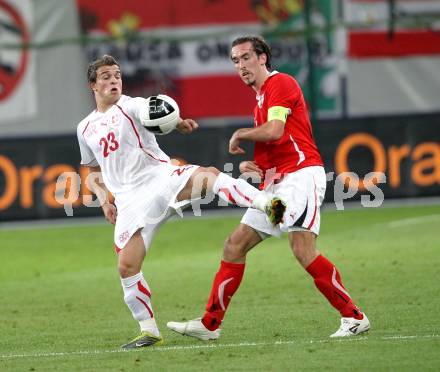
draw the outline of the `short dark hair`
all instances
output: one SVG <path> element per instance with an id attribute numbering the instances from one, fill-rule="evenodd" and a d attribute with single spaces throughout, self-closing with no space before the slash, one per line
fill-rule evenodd
<path id="1" fill-rule="evenodd" d="M 243 43 L 250 42 L 258 57 L 262 54 L 266 54 L 266 62 L 265 64 L 268 69 L 271 69 L 272 65 L 271 64 L 271 59 L 272 55 L 270 46 L 263 37 L 254 35 L 246 35 L 248 36 L 237 37 L 232 43 L 232 47 Z"/>
<path id="2" fill-rule="evenodd" d="M 103 56 L 90 63 L 87 70 L 87 77 L 88 83 L 95 83 L 97 78 L 97 71 L 100 67 L 105 66 L 111 66 L 115 65 L 119 67 L 120 67 L 119 63 L 117 62 L 115 58 L 109 55 L 103 55 Z"/>

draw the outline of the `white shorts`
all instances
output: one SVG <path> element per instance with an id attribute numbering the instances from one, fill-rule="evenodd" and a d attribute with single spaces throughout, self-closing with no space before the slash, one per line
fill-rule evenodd
<path id="1" fill-rule="evenodd" d="M 114 242 L 117 251 L 124 248 L 127 243 L 136 231 L 142 229 L 141 234 L 145 244 L 146 249 L 148 249 L 155 234 L 159 227 L 171 216 L 179 209 L 189 204 L 190 200 L 177 202 L 176 198 L 180 191 L 184 188 L 192 174 L 200 167 L 196 165 L 177 166 L 167 163 L 165 163 L 154 168 L 145 182 L 138 186 L 130 192 L 116 197 L 115 203 L 117 208 L 117 217 L 114 234 Z"/>
<path id="2" fill-rule="evenodd" d="M 256 230 L 263 239 L 272 236 L 280 237 L 282 232 L 301 231 L 310 231 L 319 236 L 320 222 L 320 207 L 324 198 L 326 187 L 326 176 L 324 168 L 320 166 L 310 166 L 286 175 L 279 183 L 269 185 L 265 190 L 283 199 L 287 206 L 283 223 L 274 227 L 268 220 L 265 213 L 255 209 L 249 208 L 242 218 L 241 223 L 245 224 Z"/>

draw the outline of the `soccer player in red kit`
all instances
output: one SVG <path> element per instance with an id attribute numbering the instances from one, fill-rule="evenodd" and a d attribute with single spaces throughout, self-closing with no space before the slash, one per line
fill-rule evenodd
<path id="1" fill-rule="evenodd" d="M 256 36 L 244 36 L 232 42 L 231 59 L 242 81 L 256 92 L 257 104 L 254 111 L 254 127 L 238 129 L 230 138 L 229 151 L 233 154 L 241 154 L 245 152 L 240 146 L 241 141 L 255 141 L 254 161 L 245 161 L 240 164 L 240 171 L 257 173 L 264 180 L 261 187 L 281 197 L 288 204 L 283 223 L 275 227 L 267 223 L 264 214 L 257 210 L 248 209 L 242 219 L 241 223 L 226 241 L 220 268 L 215 277 L 205 313 L 202 318 L 183 322 L 170 322 L 166 325 L 175 332 L 205 340 L 220 338 L 220 327 L 231 298 L 237 290 L 243 277 L 247 253 L 261 241 L 271 236 L 280 236 L 282 232 L 288 233 L 290 246 L 295 257 L 313 279 L 317 288 L 340 314 L 342 318 L 340 328 L 330 337 L 344 337 L 356 335 L 369 330 L 370 326 L 368 318 L 355 304 L 343 284 L 336 266 L 322 255 L 316 248 L 316 239 L 319 233 L 320 223 L 320 207 L 324 197 L 326 185 L 326 177 L 321 158 L 313 137 L 311 125 L 302 91 L 295 79 L 289 75 L 271 70 L 271 52 L 270 47 L 263 38 Z"/>

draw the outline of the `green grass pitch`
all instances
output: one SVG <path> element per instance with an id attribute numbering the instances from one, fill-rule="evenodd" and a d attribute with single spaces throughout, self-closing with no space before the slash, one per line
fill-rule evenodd
<path id="1" fill-rule="evenodd" d="M 207 219 L 172 220 L 159 231 L 142 269 L 152 289 L 154 310 L 165 341 L 163 346 L 122 353 L 119 346 L 138 334 L 138 326 L 124 304 L 112 244 L 112 227 L 103 225 L 12 230 L 0 230 L 0 371 L 224 371 L 253 370 L 266 371 L 335 370 L 407 371 L 440 370 L 440 206 L 379 208 L 323 212 L 319 249 L 338 266 L 345 284 L 355 301 L 369 316 L 373 328 L 367 335 L 335 341 L 327 337 L 339 327 L 339 315 L 316 290 L 312 281 L 291 255 L 286 238 L 268 240 L 249 253 L 244 281 L 233 299 L 223 325 L 222 337 L 218 341 L 206 343 L 172 333 L 165 327 L 166 321 L 190 319 L 201 315 L 221 256 L 223 241 L 239 220 L 238 216 Z"/>

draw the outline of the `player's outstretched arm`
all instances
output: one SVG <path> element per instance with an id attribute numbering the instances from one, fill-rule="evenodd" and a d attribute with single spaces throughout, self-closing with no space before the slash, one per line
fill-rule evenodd
<path id="1" fill-rule="evenodd" d="M 196 130 L 197 130 L 199 126 L 197 122 L 192 119 L 180 119 L 179 123 L 177 124 L 176 128 L 179 132 L 183 134 L 187 134 L 191 133 Z"/>

